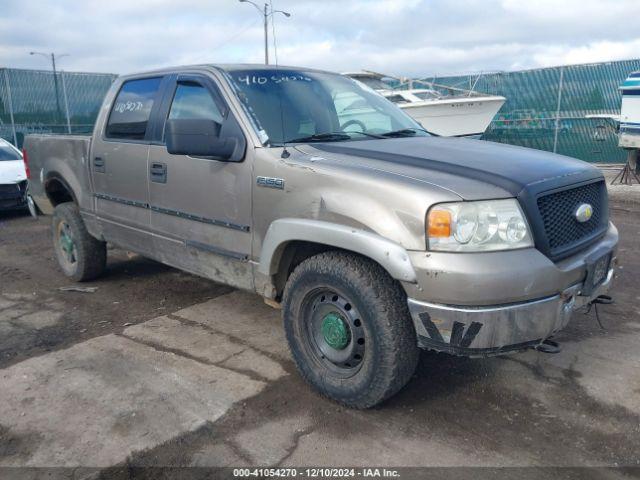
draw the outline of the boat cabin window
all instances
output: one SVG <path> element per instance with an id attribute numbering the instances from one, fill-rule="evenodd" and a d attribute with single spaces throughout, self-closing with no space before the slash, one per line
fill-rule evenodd
<path id="1" fill-rule="evenodd" d="M 405 103 L 409 103 L 407 99 L 400 95 L 392 95 L 384 97 L 388 100 L 394 103 L 400 104 Z"/>

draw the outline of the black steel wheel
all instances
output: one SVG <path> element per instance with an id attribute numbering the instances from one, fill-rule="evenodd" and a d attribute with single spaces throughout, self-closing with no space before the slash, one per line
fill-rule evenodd
<path id="1" fill-rule="evenodd" d="M 341 377 L 347 378 L 354 375 L 359 369 L 362 364 L 365 352 L 365 331 L 362 324 L 361 316 L 353 301 L 330 288 L 321 288 L 304 298 L 303 314 L 308 320 L 305 324 L 308 330 L 304 338 L 307 347 L 315 360 Z"/>
<path id="2" fill-rule="evenodd" d="M 409 314 L 404 291 L 378 264 L 361 256 L 344 252 L 332 251 L 316 255 L 299 264 L 288 279 L 283 297 L 283 320 L 288 342 L 295 362 L 303 377 L 320 393 L 342 404 L 356 408 L 369 408 L 392 396 L 408 382 L 417 365 L 418 353 L 415 330 Z"/>

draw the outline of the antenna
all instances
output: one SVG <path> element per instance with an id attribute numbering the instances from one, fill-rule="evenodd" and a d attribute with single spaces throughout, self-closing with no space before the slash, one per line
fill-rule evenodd
<path id="1" fill-rule="evenodd" d="M 283 150 L 280 158 L 289 158 L 290 154 L 286 147 L 285 125 L 283 108 L 282 89 L 281 87 L 278 91 L 279 102 L 280 106 L 280 114 L 283 145 Z M 279 75 L 279 68 L 277 47 L 277 43 L 275 29 L 275 22 L 274 15 L 271 15 L 272 29 L 272 35 L 274 47 L 274 55 L 276 70 Z M 269 0 L 270 9 L 272 14 L 274 12 L 273 5 L 273 1 Z"/>

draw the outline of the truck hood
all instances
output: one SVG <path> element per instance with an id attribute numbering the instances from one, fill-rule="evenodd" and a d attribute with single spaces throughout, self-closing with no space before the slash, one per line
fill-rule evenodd
<path id="1" fill-rule="evenodd" d="M 417 179 L 453 192 L 466 200 L 493 198 L 518 197 L 526 193 L 535 194 L 548 189 L 603 177 L 598 169 L 586 163 L 572 158 L 537 150 L 477 140 L 439 137 L 407 137 L 403 138 L 379 139 L 347 142 L 308 144 L 299 146 L 299 150 L 307 154 L 331 158 L 359 166 Z"/>
<path id="2" fill-rule="evenodd" d="M 7 184 L 18 183 L 26 179 L 26 174 L 24 164 L 22 160 L 10 160 L 8 161 L 0 161 L 0 184 Z"/>

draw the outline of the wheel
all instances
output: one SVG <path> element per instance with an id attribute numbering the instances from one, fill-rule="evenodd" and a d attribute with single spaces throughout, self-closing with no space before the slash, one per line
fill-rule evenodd
<path id="1" fill-rule="evenodd" d="M 34 219 L 38 219 L 39 210 L 33 199 L 29 194 L 26 198 L 27 208 L 30 214 Z"/>
<path id="2" fill-rule="evenodd" d="M 357 408 L 369 408 L 394 395 L 408 382 L 415 370 L 419 355 L 415 331 L 408 309 L 404 292 L 399 284 L 391 278 L 381 266 L 363 257 L 345 252 L 332 251 L 319 254 L 304 261 L 293 272 L 287 282 L 283 297 L 283 320 L 287 339 L 295 362 L 304 379 L 322 394 L 346 406 Z"/>
<path id="3" fill-rule="evenodd" d="M 89 234 L 79 213 L 77 206 L 72 203 L 61 203 L 54 209 L 52 228 L 54 248 L 58 262 L 65 275 L 76 281 L 87 281 L 98 277 L 103 273 L 106 263 L 106 243 L 98 240 Z"/>
<path id="4" fill-rule="evenodd" d="M 38 207 L 29 192 L 29 187 L 27 186 L 25 194 L 25 197 L 27 208 L 29 212 L 34 219 L 37 219 L 39 214 L 41 213 Z"/>

